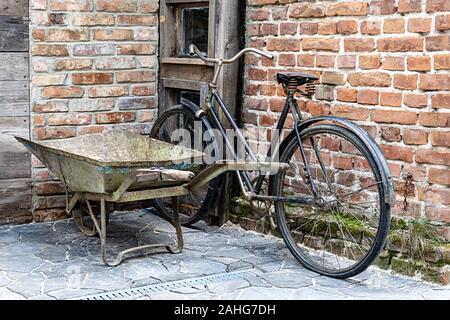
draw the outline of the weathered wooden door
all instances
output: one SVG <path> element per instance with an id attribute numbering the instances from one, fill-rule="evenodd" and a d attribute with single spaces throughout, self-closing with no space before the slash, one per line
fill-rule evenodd
<path id="1" fill-rule="evenodd" d="M 29 88 L 28 47 L 28 0 L 0 0 L 0 224 L 9 223 L 19 223 L 31 221 L 31 165 L 30 155 L 12 136 L 17 135 L 29 138 Z"/>

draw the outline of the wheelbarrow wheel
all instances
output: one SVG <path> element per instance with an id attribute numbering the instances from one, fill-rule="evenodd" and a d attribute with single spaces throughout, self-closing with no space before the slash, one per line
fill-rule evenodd
<path id="1" fill-rule="evenodd" d="M 98 236 L 98 233 L 94 223 L 90 215 L 87 203 L 83 201 L 76 206 L 72 211 L 72 215 L 75 223 L 80 231 L 86 236 L 91 237 Z M 93 213 L 97 219 L 100 225 L 100 204 L 96 203 L 94 204 L 90 203 L 91 209 Z M 110 211 L 108 207 L 106 209 L 106 222 L 108 226 L 109 221 Z"/>
<path id="2" fill-rule="evenodd" d="M 169 108 L 162 113 L 155 122 L 150 133 L 150 137 L 156 139 L 177 145 L 177 144 L 194 149 L 198 148 L 195 143 L 199 129 L 195 122 L 201 121 L 203 134 L 203 150 L 207 150 L 211 151 L 210 156 L 215 157 L 218 150 L 218 145 L 209 120 L 205 116 L 200 119 L 196 117 L 195 113 L 190 107 L 183 105 L 176 105 Z M 220 187 L 223 183 L 223 176 L 219 176 L 201 188 L 185 196 L 178 197 L 180 213 L 180 221 L 183 226 L 188 226 L 197 222 L 205 216 L 207 212 L 217 206 Z M 171 198 L 153 199 L 154 207 L 156 210 L 164 219 L 173 221 L 175 217 L 172 210 L 173 206 Z M 191 137 L 191 141 L 187 141 L 183 138 L 173 134 L 178 131 L 184 134 L 188 133 Z"/>

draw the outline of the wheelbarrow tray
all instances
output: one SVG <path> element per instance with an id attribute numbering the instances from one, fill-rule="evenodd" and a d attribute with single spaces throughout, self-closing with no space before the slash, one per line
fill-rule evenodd
<path id="1" fill-rule="evenodd" d="M 198 151 L 157 140 L 129 131 L 111 131 L 103 134 L 94 134 L 61 140 L 47 141 L 32 141 L 19 137 L 15 138 L 24 145 L 72 191 L 99 194 L 109 194 L 115 191 L 121 186 L 125 179 L 136 171 L 143 169 L 164 167 L 166 169 L 173 169 L 191 171 L 195 171 L 196 163 L 200 163 L 204 154 Z"/>

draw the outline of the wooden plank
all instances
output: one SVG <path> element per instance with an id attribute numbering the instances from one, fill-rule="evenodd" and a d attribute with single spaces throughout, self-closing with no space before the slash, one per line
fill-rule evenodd
<path id="1" fill-rule="evenodd" d="M 0 224 L 21 223 L 29 222 L 32 220 L 31 211 L 31 183 L 30 179 L 13 179 L 11 180 L 0 180 Z"/>
<path id="2" fill-rule="evenodd" d="M 14 53 L 0 52 L 0 81 L 8 80 L 10 81 L 25 80 L 29 79 L 28 58 L 28 52 L 20 53 Z"/>
<path id="3" fill-rule="evenodd" d="M 0 81 L 0 117 L 4 117 L 27 116 L 29 113 L 29 96 L 28 81 Z"/>
<path id="4" fill-rule="evenodd" d="M 30 170 L 31 166 L 31 154 L 23 145 L 16 141 L 14 136 L 18 136 L 26 138 L 29 138 L 29 117 L 0 117 L 0 179 L 30 178 L 31 174 Z"/>
<path id="5" fill-rule="evenodd" d="M 28 51 L 28 33 L 29 35 L 28 26 L 28 18 L 20 17 L 0 16 L 0 51 L 5 52 L 17 52 L 21 51 L 23 52 Z"/>
<path id="6" fill-rule="evenodd" d="M 29 13 L 29 1 L 27 0 L 1 0 L 0 3 L 0 15 L 10 16 L 27 17 L 28 17 Z"/>

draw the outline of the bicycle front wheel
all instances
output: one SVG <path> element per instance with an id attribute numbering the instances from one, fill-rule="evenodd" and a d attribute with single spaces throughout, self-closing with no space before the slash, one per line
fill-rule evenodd
<path id="1" fill-rule="evenodd" d="M 357 136 L 345 128 L 333 125 L 325 124 L 311 127 L 300 133 L 310 171 L 306 170 L 297 137 L 293 137 L 281 153 L 279 161 L 289 163 L 289 169 L 275 176 L 273 193 L 277 196 L 291 197 L 300 194 L 309 198 L 308 204 L 302 204 L 286 201 L 275 203 L 278 227 L 287 246 L 296 259 L 308 269 L 323 275 L 336 278 L 346 278 L 351 277 L 365 270 L 378 255 L 384 244 L 389 229 L 390 217 L 390 208 L 385 203 L 385 197 L 382 181 L 381 169 L 368 149 Z"/>

